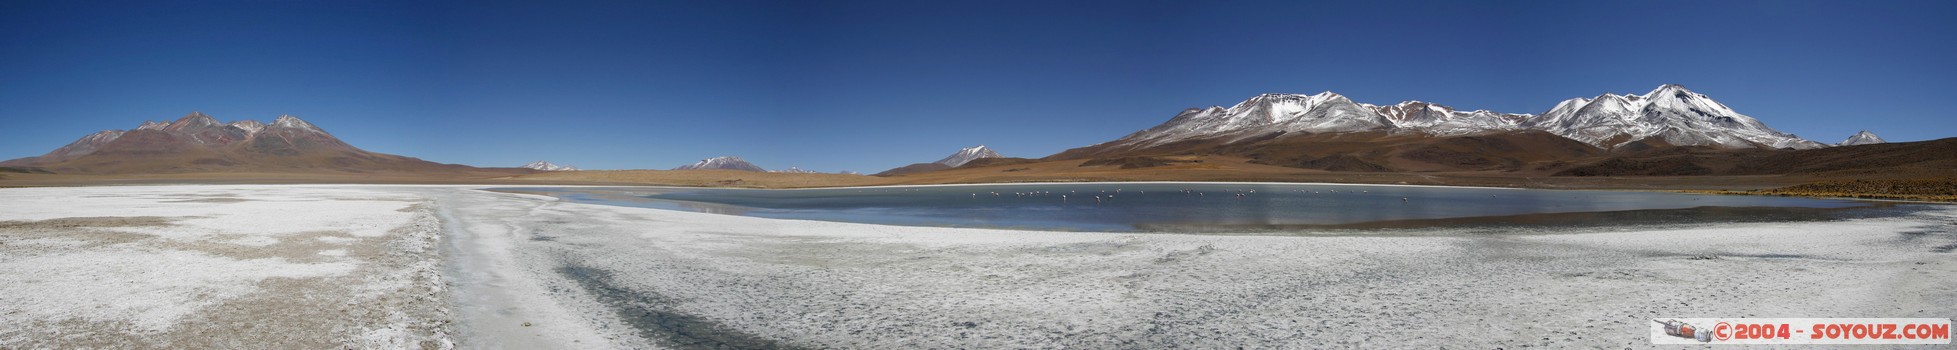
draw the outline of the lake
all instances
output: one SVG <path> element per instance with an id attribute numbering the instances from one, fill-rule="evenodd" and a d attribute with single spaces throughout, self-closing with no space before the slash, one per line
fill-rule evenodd
<path id="1" fill-rule="evenodd" d="M 539 187 L 495 189 L 502 191 L 548 195 L 574 202 L 775 218 L 897 225 L 1075 231 L 1142 232 L 1279 232 L 1309 230 L 1536 226 L 1557 227 L 1764 221 L 1826 220 L 1847 216 L 1880 214 L 1863 208 L 1889 207 L 1861 201 L 1783 197 L 1704 195 L 1663 192 L 1519 189 L 1374 185 L 1245 183 L 1054 183 L 772 190 L 644 187 L 591 188 Z"/>

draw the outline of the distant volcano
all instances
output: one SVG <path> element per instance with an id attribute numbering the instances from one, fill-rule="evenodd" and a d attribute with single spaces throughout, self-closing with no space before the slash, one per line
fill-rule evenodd
<path id="1" fill-rule="evenodd" d="M 577 171 L 582 170 L 573 166 L 555 164 L 547 161 L 540 160 L 521 166 L 521 168 L 525 168 L 543 171 Z"/>
<path id="2" fill-rule="evenodd" d="M 1836 145 L 1843 146 L 1875 144 L 1886 143 L 1886 141 L 1873 133 L 1865 130 L 1851 136 Z"/>
<path id="3" fill-rule="evenodd" d="M 41 156 L 2 161 L 0 166 L 31 167 L 62 173 L 107 174 L 219 172 L 347 172 L 351 173 L 467 171 L 480 169 L 466 166 L 434 163 L 414 158 L 370 152 L 349 145 L 309 122 L 290 115 L 281 115 L 268 124 L 253 120 L 245 120 L 223 123 L 201 112 L 194 112 L 169 123 L 147 121 L 132 130 L 106 130 L 89 135 Z"/>
<path id="4" fill-rule="evenodd" d="M 1003 158 L 1003 156 L 984 145 L 965 148 L 936 162 L 930 163 L 916 163 L 878 173 L 874 175 L 884 176 L 940 170 L 958 167 L 979 159 L 992 158 Z"/>
<path id="5" fill-rule="evenodd" d="M 1003 156 L 984 145 L 981 145 L 962 149 L 958 152 L 934 163 L 945 165 L 949 167 L 957 167 L 965 164 L 977 159 L 988 158 L 1001 158 Z"/>
<path id="6" fill-rule="evenodd" d="M 702 160 L 695 163 L 678 167 L 673 170 L 688 170 L 711 169 L 733 170 L 762 172 L 766 172 L 767 170 L 734 156 L 721 156 Z"/>

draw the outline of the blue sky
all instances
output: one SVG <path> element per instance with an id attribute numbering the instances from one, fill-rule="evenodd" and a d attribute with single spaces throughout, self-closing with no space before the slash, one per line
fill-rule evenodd
<path id="1" fill-rule="evenodd" d="M 1160 123 L 1184 108 L 1233 104 L 1258 93 L 1335 91 L 1367 104 L 1417 99 L 1469 109 L 1538 114 L 1565 98 L 1646 91 L 1666 82 L 1686 85 L 1778 129 L 1830 143 L 1866 128 L 1894 142 L 1957 137 L 1957 119 L 1948 112 L 1957 70 L 1957 1 L 1714 1 L 1706 2 L 1502 1 L 1230 2 L 1208 1 L 769 1 L 463 2 L 319 1 L 182 2 L 7 1 L 0 8 L 0 159 L 39 155 L 96 130 L 132 128 L 144 120 L 171 120 L 197 109 L 226 121 L 296 114 L 367 150 L 480 166 L 513 166 L 540 159 L 600 169 L 666 169 L 707 157 L 736 154 L 765 167 L 872 172 L 937 159 L 963 147 L 985 143 L 1010 156 L 1036 157 L 1112 139 Z"/>

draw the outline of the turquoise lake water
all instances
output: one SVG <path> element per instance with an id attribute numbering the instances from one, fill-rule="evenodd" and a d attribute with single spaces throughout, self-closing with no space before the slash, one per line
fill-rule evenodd
<path id="1" fill-rule="evenodd" d="M 1783 197 L 1702 195 L 1660 192 L 1548 190 L 1368 185 L 1187 183 L 1069 183 L 773 190 L 622 187 L 618 188 L 506 188 L 501 190 L 545 194 L 576 202 L 777 218 L 920 226 L 1000 228 L 1075 231 L 1276 231 L 1321 228 L 1455 226 L 1462 225 L 1598 225 L 1746 221 L 1812 220 L 1840 215 L 1844 208 L 1871 207 L 1871 202 Z"/>

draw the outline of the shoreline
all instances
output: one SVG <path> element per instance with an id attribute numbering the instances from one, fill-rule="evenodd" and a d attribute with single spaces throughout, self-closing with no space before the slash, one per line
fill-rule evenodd
<path id="1" fill-rule="evenodd" d="M 464 186 L 559 187 L 632 187 L 698 189 L 754 189 L 777 190 L 916 188 L 952 186 L 984 186 L 1136 183 L 1141 184 L 1204 184 L 1438 187 L 1442 188 L 1648 191 L 1682 193 L 1767 195 L 1830 199 L 1870 200 L 1875 199 L 1957 203 L 1957 195 L 1900 195 L 1881 192 L 1837 191 L 1792 191 L 1797 193 L 1750 193 L 1781 191 L 1794 187 L 1852 180 L 1829 180 L 1825 177 L 1769 176 L 1645 177 L 1543 177 L 1497 174 L 1355 173 L 1349 174 L 1316 174 L 1293 181 L 1277 180 L 1212 181 L 1200 179 L 1176 180 L 1139 179 L 1132 181 L 1110 178 L 1071 180 L 1045 180 L 1019 181 L 1004 179 L 993 181 L 941 183 L 916 183 L 902 177 L 864 177 L 860 180 L 886 183 L 857 185 L 848 182 L 804 182 L 770 183 L 796 178 L 795 174 L 755 173 L 775 180 L 760 179 L 743 185 L 716 185 L 713 181 L 699 180 L 689 184 L 660 183 L 667 180 L 593 179 L 566 178 L 562 179 L 504 178 L 451 178 L 390 174 L 376 179 L 354 178 L 347 174 L 259 173 L 187 173 L 183 174 L 120 175 L 35 175 L 0 178 L 0 188 L 210 185 Z M 732 170 L 688 175 L 695 176 L 737 178 L 747 175 Z M 593 171 L 596 172 L 643 172 L 638 170 Z M 1425 179 L 1417 183 L 1406 183 L 1415 177 Z M 1877 182 L 1913 181 L 1912 180 L 1871 180 Z M 1349 177 L 1328 178 L 1337 175 Z"/>
<path id="2" fill-rule="evenodd" d="M 1859 193 L 1785 193 L 1720 190 L 1677 190 L 1674 192 L 1709 195 L 1756 196 L 1790 197 L 1863 201 L 1926 204 L 1957 205 L 1957 197 L 1937 195 L 1903 195 L 1872 193 L 1863 194 Z M 1944 197 L 1953 197 L 1949 199 L 1940 199 Z M 1932 197 L 1926 199 L 1920 197 Z"/>
<path id="3" fill-rule="evenodd" d="M 1005 182 L 938 184 L 907 184 L 819 187 L 769 188 L 667 185 L 649 184 L 567 184 L 545 183 L 502 184 L 492 183 L 369 183 L 349 182 L 287 183 L 233 183 L 225 182 L 205 183 L 191 182 L 169 183 L 103 183 L 36 185 L 7 185 L 0 181 L 0 189 L 19 188 L 64 188 L 170 186 L 367 186 L 390 187 L 478 187 L 482 188 L 513 187 L 698 189 L 757 190 L 785 191 L 796 190 L 911 188 L 974 186 L 1047 185 L 1083 184 L 1204 184 L 1351 186 L 1413 187 L 1524 190 L 1602 191 L 1655 192 L 1712 195 L 1763 196 L 1923 204 L 1957 204 L 1957 199 L 1922 199 L 1920 195 L 1899 195 L 1876 193 L 1820 193 L 1810 194 L 1758 192 L 1772 190 L 1729 190 L 1663 189 L 1620 187 L 1578 188 L 1544 187 L 1497 187 L 1493 186 L 1362 183 L 1314 182 L 1224 181 L 1087 181 L 1063 182 Z"/>
<path id="4" fill-rule="evenodd" d="M 1235 184 L 1260 185 L 1303 185 L 1462 188 L 1524 190 L 1533 189 L 1556 190 L 1612 190 L 1608 189 L 1515 187 L 1504 187 L 1461 185 L 1393 184 L 1318 182 L 1218 181 L 1151 181 L 1110 181 L 1004 182 L 934 184 L 904 184 L 816 187 L 770 188 L 711 186 L 693 186 L 646 184 L 621 184 L 613 185 L 595 184 L 523 183 L 383 183 L 337 182 L 266 183 L 198 182 L 120 183 L 96 183 L 41 185 L 0 185 L 0 189 L 9 188 L 63 188 L 169 186 L 389 186 L 432 186 L 536 187 L 594 188 L 623 187 L 698 189 L 765 190 L 802 190 L 847 189 L 978 186 L 1100 184 Z"/>
<path id="5" fill-rule="evenodd" d="M 1303 182 L 1253 182 L 1231 181 L 1083 181 L 1079 182 L 1001 182 L 979 183 L 937 184 L 905 184 L 862 186 L 792 188 L 726 188 L 730 189 L 763 190 L 809 190 L 842 189 L 899 188 L 917 188 L 971 186 L 1049 185 L 1085 184 L 1094 185 L 1117 184 L 1225 184 L 1248 185 L 1300 185 L 1323 186 L 1357 186 L 1402 187 L 1459 188 L 1524 190 L 1537 188 L 1511 187 L 1500 187 L 1456 185 L 1375 184 L 1359 183 Z"/>
<path id="6" fill-rule="evenodd" d="M 1843 206 L 1697 205 L 1698 206 L 1574 211 L 1552 211 L 1468 216 L 1381 219 L 1361 222 L 1272 224 L 1138 224 L 1128 229 L 1111 229 L 966 225 L 947 225 L 762 216 L 725 212 L 693 210 L 662 206 L 640 206 L 609 200 L 591 202 L 555 197 L 552 191 L 526 191 L 531 188 L 488 187 L 471 189 L 476 191 L 548 199 L 562 202 L 795 221 L 845 223 L 895 227 L 946 228 L 1048 232 L 1123 234 L 1183 234 L 1205 236 L 1447 236 L 1494 230 L 1568 230 L 1591 231 L 1606 227 L 1632 228 L 1637 229 L 1691 227 L 1734 223 L 1797 222 L 1809 215 L 1821 215 L 1864 218 L 1892 206 L 1886 202 L 1838 199 L 1852 204 Z M 655 202 L 670 202 L 680 206 L 694 205 L 743 207 L 739 205 L 671 199 L 660 199 Z M 572 187 L 560 192 L 601 196 Z M 601 189 L 637 189 L 641 187 L 597 187 Z M 1622 191 L 1646 193 L 1673 193 L 1665 191 Z M 1598 224 L 1587 221 L 1602 220 Z"/>

